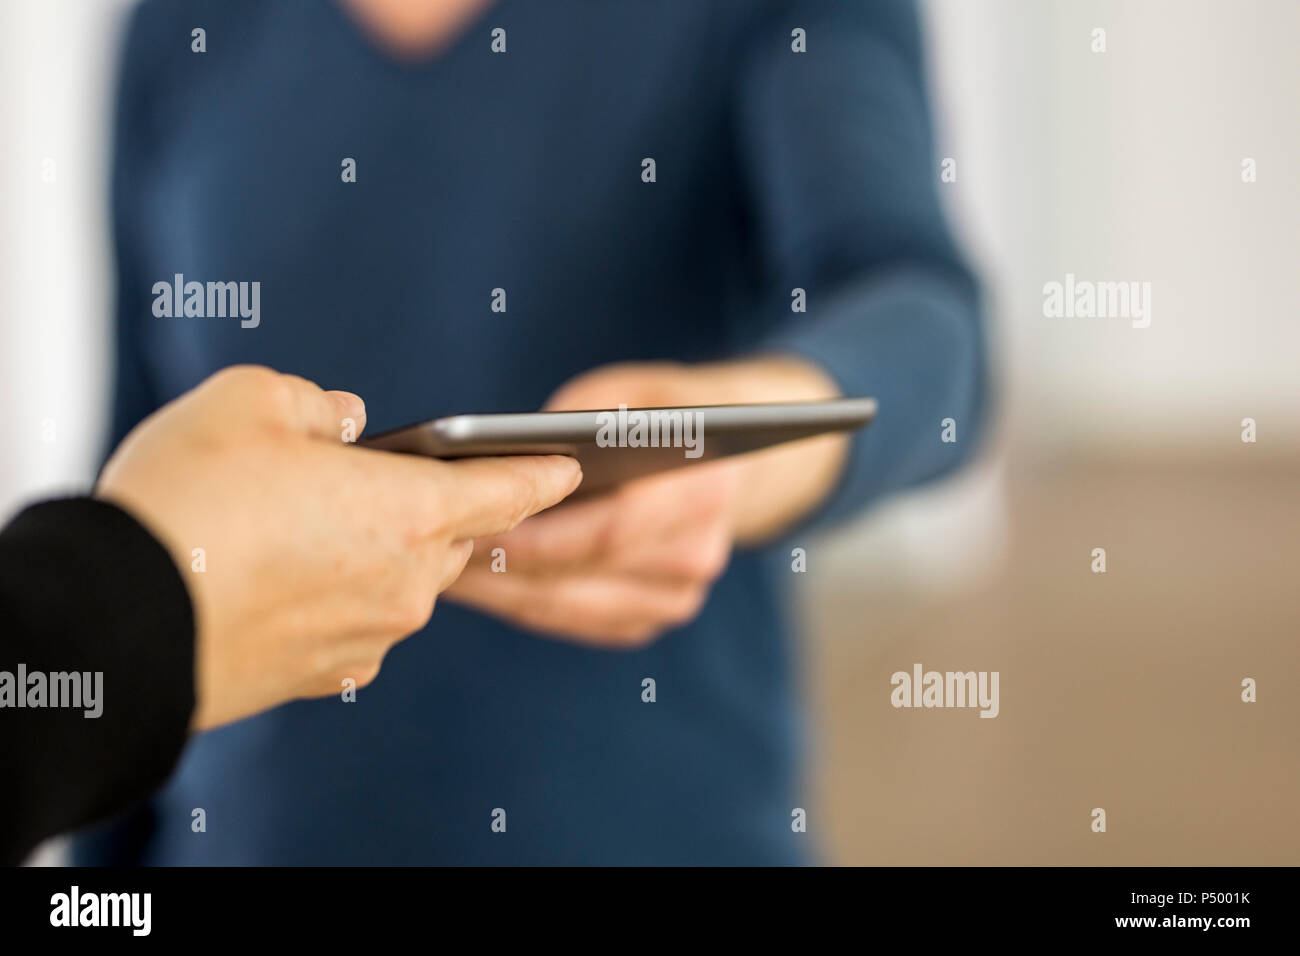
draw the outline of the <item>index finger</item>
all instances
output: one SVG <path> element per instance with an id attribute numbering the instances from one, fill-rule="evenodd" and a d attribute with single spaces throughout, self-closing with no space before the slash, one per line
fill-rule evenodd
<path id="1" fill-rule="evenodd" d="M 559 502 L 577 488 L 581 481 L 581 467 L 574 458 L 558 456 L 520 456 L 467 459 L 443 462 L 437 472 L 442 485 L 441 501 L 445 509 L 444 524 L 456 540 L 503 533 L 513 528 L 526 518 Z"/>

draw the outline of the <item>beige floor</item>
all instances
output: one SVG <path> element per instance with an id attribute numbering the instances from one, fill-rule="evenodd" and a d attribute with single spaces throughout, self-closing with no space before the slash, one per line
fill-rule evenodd
<path id="1" fill-rule="evenodd" d="M 1009 557 L 993 585 L 969 597 L 941 601 L 865 598 L 844 578 L 811 582 L 810 686 L 821 749 L 814 781 L 816 832 L 834 862 L 888 864 L 1300 864 L 1300 462 L 1254 462 L 1245 468 L 1200 462 L 1075 465 L 1012 480 L 1013 526 Z M 979 720 L 975 711 L 894 709 L 889 704 L 889 675 L 918 662 L 936 670 L 999 670 L 1001 715 Z M 1090 552 L 1107 547 L 1108 573 L 1091 573 Z M 1240 700 L 1242 677 L 1257 679 L 1258 702 Z M 1091 832 L 1093 807 L 1107 810 L 1107 833 Z"/>

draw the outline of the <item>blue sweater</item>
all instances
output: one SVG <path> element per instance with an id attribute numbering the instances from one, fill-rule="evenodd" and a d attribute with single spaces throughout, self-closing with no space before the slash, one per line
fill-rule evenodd
<path id="1" fill-rule="evenodd" d="M 849 467 L 830 499 L 782 546 L 736 554 L 698 619 L 637 653 L 606 652 L 539 638 L 445 602 L 426 628 L 391 651 L 377 680 L 349 704 L 337 698 L 295 703 L 192 740 L 175 777 L 147 808 L 78 841 L 81 863 L 789 863 L 809 859 L 819 826 L 793 833 L 792 810 L 801 806 L 798 674 L 785 600 L 804 577 L 790 571 L 789 548 L 888 492 L 948 471 L 969 453 L 981 413 L 984 376 L 976 290 L 939 213 L 915 10 L 905 0 L 497 0 L 439 55 L 405 63 L 386 55 L 332 0 L 146 0 L 129 24 L 118 101 L 113 203 L 119 275 L 115 440 L 153 409 L 230 363 L 259 362 L 364 396 L 372 431 L 446 413 L 532 410 L 574 373 L 620 360 L 710 360 L 769 350 L 801 355 L 827 368 L 847 395 L 878 397 L 880 420 L 854 441 Z M 226 315 L 163 315 L 154 286 L 182 281 L 261 283 L 257 323 Z M 641 701 L 642 678 L 657 680 L 657 702 Z M 941 441 L 942 419 L 956 419 L 958 442 Z M 792 311 L 793 289 L 805 290 L 807 312 Z M 204 28 L 206 52 L 192 51 L 193 28 Z M 506 311 L 492 311 L 493 289 L 506 290 Z M 506 833 L 491 829 L 495 809 L 506 810 Z M 505 53 L 491 49 L 496 27 L 505 30 Z M 792 51 L 795 29 L 805 30 L 806 52 Z M 194 809 L 204 809 L 206 832 L 193 832 Z M 654 182 L 643 181 L 644 158 L 655 160 Z"/>

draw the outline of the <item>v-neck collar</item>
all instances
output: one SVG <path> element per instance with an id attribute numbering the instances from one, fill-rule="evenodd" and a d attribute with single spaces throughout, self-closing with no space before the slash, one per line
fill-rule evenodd
<path id="1" fill-rule="evenodd" d="M 512 0 L 491 0 L 443 40 L 425 52 L 410 54 L 396 53 L 391 49 L 339 0 L 322 0 L 323 5 L 329 8 L 329 17 L 347 37 L 348 42 L 366 59 L 374 61 L 387 70 L 406 75 L 418 75 L 429 71 L 453 57 L 478 37 L 485 45 L 489 40 L 485 28 L 494 19 L 505 15 Z"/>

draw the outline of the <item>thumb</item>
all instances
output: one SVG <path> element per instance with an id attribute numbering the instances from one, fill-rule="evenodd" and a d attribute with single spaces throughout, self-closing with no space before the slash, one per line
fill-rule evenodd
<path id="1" fill-rule="evenodd" d="M 344 439 L 349 420 L 355 424 L 354 434 L 359 433 L 365 422 L 365 406 L 360 396 L 344 391 L 325 391 L 309 380 L 293 375 L 281 375 L 281 382 L 285 388 L 284 420 L 290 427 L 316 438 L 338 441 Z"/>
<path id="2" fill-rule="evenodd" d="M 330 390 L 325 393 L 326 397 L 333 402 L 336 410 L 337 425 L 336 434 L 341 434 L 349 421 L 355 424 L 351 436 L 352 441 L 363 432 L 367 421 L 365 402 L 357 395 L 348 391 L 338 390 Z"/>

